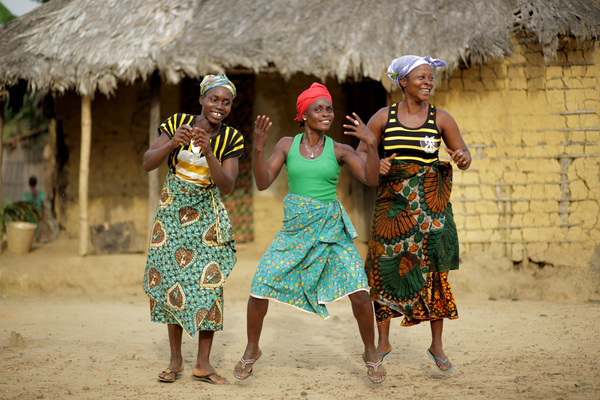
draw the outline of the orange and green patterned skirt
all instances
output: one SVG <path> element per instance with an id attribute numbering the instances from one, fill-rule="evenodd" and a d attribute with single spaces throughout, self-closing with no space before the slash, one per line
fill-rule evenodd
<path id="1" fill-rule="evenodd" d="M 459 244 L 451 206 L 449 201 L 452 187 L 452 166 L 446 162 L 437 162 L 430 166 L 425 166 L 393 160 L 389 174 L 381 177 L 370 232 L 368 253 L 365 263 L 365 271 L 369 281 L 371 298 L 374 302 L 377 322 L 382 323 L 394 317 L 405 316 L 402 325 L 407 326 L 442 318 L 457 319 L 458 315 L 455 302 L 448 281 L 448 271 L 458 269 L 459 263 Z"/>

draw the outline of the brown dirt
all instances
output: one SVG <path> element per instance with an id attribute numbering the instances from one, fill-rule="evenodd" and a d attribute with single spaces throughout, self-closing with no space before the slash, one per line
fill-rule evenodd
<path id="1" fill-rule="evenodd" d="M 55 242 L 36 246 L 26 255 L 10 255 L 5 248 L 0 257 L 0 399 L 169 399 L 190 397 L 204 399 L 384 399 L 600 399 L 600 303 L 598 299 L 598 280 L 561 269 L 547 270 L 532 268 L 515 271 L 509 261 L 480 254 L 465 255 L 460 270 L 450 275 L 461 318 L 445 323 L 445 349 L 456 367 L 452 374 L 439 373 L 425 353 L 430 340 L 429 325 L 402 328 L 397 320 L 392 325 L 393 353 L 386 362 L 388 377 L 382 385 L 370 384 L 361 360 L 362 347 L 347 298 L 329 306 L 332 317 L 327 320 L 271 302 L 261 341 L 263 356 L 256 364 L 254 377 L 238 382 L 231 372 L 245 345 L 245 309 L 251 278 L 262 250 L 250 245 L 239 245 L 239 261 L 225 288 L 225 330 L 216 334 L 212 354 L 213 365 L 232 383 L 225 387 L 196 382 L 190 377 L 197 346 L 194 339 L 184 338 L 185 372 L 172 384 L 157 383 L 156 374 L 167 366 L 169 354 L 166 327 L 149 321 L 148 303 L 140 284 L 145 262 L 145 254 L 126 254 L 78 257 L 76 240 L 59 239 Z"/>

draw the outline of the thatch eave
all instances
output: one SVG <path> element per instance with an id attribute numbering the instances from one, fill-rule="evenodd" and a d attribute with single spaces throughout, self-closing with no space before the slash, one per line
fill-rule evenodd
<path id="1" fill-rule="evenodd" d="M 380 80 L 392 59 L 405 54 L 430 55 L 447 61 L 446 74 L 461 64 L 474 65 L 512 54 L 512 39 L 518 32 L 531 32 L 542 46 L 547 57 L 555 57 L 559 37 L 568 37 L 587 40 L 600 38 L 600 0 L 491 0 L 487 2 L 476 0 L 383 0 L 375 2 L 363 0 L 229 0 L 225 3 L 213 0 L 53 0 L 0 28 L 0 90 L 25 79 L 32 88 L 60 92 L 74 90 L 83 95 L 99 93 L 113 94 L 120 82 L 128 83 L 149 77 L 158 69 L 166 82 L 177 83 L 185 76 L 193 77 L 240 68 L 256 72 L 275 67 L 286 79 L 298 73 L 316 76 L 323 80 L 332 77 L 341 82 L 366 78 Z"/>

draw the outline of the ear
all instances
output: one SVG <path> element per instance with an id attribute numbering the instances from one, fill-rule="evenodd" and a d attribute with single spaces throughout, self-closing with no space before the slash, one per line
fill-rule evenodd
<path id="1" fill-rule="evenodd" d="M 406 77 L 403 77 L 398 80 L 398 81 L 403 88 L 405 88 L 406 87 L 407 81 Z"/>
<path id="2" fill-rule="evenodd" d="M 199 96 L 199 104 L 202 105 L 203 105 L 204 97 L 202 94 Z"/>

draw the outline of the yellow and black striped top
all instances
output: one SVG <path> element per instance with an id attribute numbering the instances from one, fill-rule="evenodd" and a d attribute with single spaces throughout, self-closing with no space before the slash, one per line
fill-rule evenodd
<path id="1" fill-rule="evenodd" d="M 439 160 L 439 149 L 441 141 L 441 134 L 438 129 L 436 123 L 436 108 L 432 105 L 428 103 L 428 115 L 426 120 L 420 127 L 414 128 L 408 128 L 398 121 L 397 116 L 397 102 L 389 107 L 388 119 L 384 128 L 383 141 L 384 153 L 384 157 L 388 157 L 395 153 L 397 154 L 395 159 L 422 165 L 429 165 Z"/>
<path id="2" fill-rule="evenodd" d="M 201 151 L 201 147 L 194 147 L 191 142 L 189 145 L 182 145 L 174 150 L 169 154 L 168 161 L 169 171 L 179 178 L 183 180 L 201 185 L 206 187 L 214 185 L 206 159 Z M 225 160 L 229 158 L 242 156 L 244 147 L 244 140 L 242 134 L 237 130 L 222 123 L 218 134 L 210 139 L 210 143 L 214 153 L 220 164 Z M 179 113 L 170 117 L 161 124 L 159 128 L 159 134 L 165 133 L 171 138 L 174 134 L 177 128 L 184 124 L 194 125 L 195 119 L 199 116 L 183 113 Z"/>

